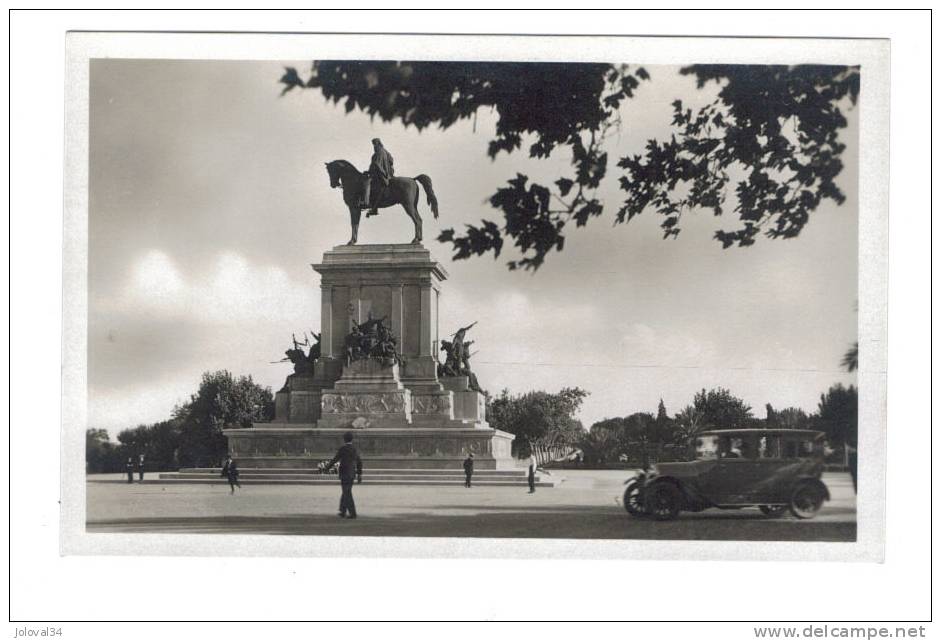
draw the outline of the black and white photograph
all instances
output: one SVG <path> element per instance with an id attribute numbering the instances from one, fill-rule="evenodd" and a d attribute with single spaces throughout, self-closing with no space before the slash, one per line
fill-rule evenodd
<path id="1" fill-rule="evenodd" d="M 852 65 L 657 65 L 573 62 L 321 60 L 302 62 L 106 59 L 89 63 L 87 530 L 91 532 L 225 533 L 432 537 L 856 541 L 858 441 L 858 199 L 860 67 Z"/>
<path id="2" fill-rule="evenodd" d="M 129 569 L 167 558 L 183 581 L 217 581 L 249 560 L 296 563 L 479 560 L 519 577 L 555 561 L 589 564 L 586 578 L 617 562 L 627 591 L 678 562 L 708 562 L 715 572 L 744 562 L 798 562 L 808 578 L 839 575 L 841 565 L 887 563 L 888 349 L 890 40 L 881 38 L 433 34 L 415 33 L 237 33 L 77 30 L 66 33 L 61 298 L 62 366 L 58 552 L 65 560 L 110 556 Z M 541 591 L 566 592 L 550 571 L 535 577 Z M 930 434 L 912 425 L 906 438 L 930 444 Z M 515 618 L 497 605 L 483 618 Z M 258 581 L 234 579 L 245 590 L 258 590 Z"/>

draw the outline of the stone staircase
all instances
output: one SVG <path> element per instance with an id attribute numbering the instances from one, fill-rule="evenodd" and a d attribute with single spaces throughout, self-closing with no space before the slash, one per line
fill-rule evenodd
<path id="1" fill-rule="evenodd" d="M 436 469 L 366 469 L 363 476 L 363 485 L 459 486 L 463 486 L 465 480 L 462 470 Z M 339 482 L 336 474 L 322 474 L 315 470 L 299 468 L 239 468 L 239 479 L 241 484 L 280 484 L 335 485 Z M 476 486 L 509 487 L 528 487 L 526 470 L 476 470 L 471 483 Z M 177 472 L 159 473 L 159 483 L 210 483 L 227 484 L 227 480 L 220 476 L 220 468 L 184 468 Z M 536 487 L 554 487 L 559 479 L 543 473 L 536 473 Z"/>

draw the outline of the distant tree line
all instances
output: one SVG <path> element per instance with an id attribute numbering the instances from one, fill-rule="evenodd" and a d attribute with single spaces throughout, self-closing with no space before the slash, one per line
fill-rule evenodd
<path id="1" fill-rule="evenodd" d="M 170 418 L 150 425 L 141 425 L 118 432 L 116 443 L 111 441 L 107 430 L 91 428 L 86 431 L 86 463 L 88 472 L 109 472 L 122 471 L 128 458 L 136 460 L 139 455 L 144 454 L 147 470 L 170 470 L 185 467 L 218 465 L 226 456 L 226 440 L 221 430 L 231 427 L 250 427 L 253 422 L 272 420 L 274 413 L 274 402 L 271 390 L 255 383 L 250 376 L 234 377 L 229 371 L 204 372 L 198 389 L 187 402 L 175 408 Z"/>
<path id="2" fill-rule="evenodd" d="M 491 426 L 515 434 L 514 453 L 520 457 L 534 452 L 541 464 L 576 454 L 586 466 L 606 466 L 625 459 L 633 464 L 687 456 L 689 441 L 703 430 L 761 428 L 812 429 L 825 432 L 830 448 L 857 447 L 857 389 L 837 384 L 821 395 L 816 412 L 809 415 L 801 408 L 789 407 L 778 410 L 766 403 L 764 419 L 754 416 L 752 408 L 725 388 L 703 389 L 695 394 L 692 402 L 671 417 L 661 399 L 656 412 L 636 412 L 623 417 L 606 418 L 585 429 L 575 415 L 588 393 L 578 388 L 566 388 L 555 394 L 543 391 L 512 395 L 505 389 L 488 403 L 488 419 Z"/>

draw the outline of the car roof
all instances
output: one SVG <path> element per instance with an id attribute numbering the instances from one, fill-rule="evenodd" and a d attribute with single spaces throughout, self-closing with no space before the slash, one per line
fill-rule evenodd
<path id="1" fill-rule="evenodd" d="M 729 436 L 740 436 L 760 434 L 761 435 L 782 435 L 801 436 L 818 438 L 825 433 L 815 430 L 776 428 L 748 428 L 746 429 L 729 429 L 707 430 L 700 433 L 700 436 L 706 435 Z"/>

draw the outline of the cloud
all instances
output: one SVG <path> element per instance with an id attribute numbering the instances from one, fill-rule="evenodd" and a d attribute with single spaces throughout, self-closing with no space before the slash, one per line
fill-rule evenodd
<path id="1" fill-rule="evenodd" d="M 112 309 L 135 310 L 150 316 L 177 317 L 183 316 L 201 323 L 220 324 L 236 324 L 248 322 L 280 322 L 284 319 L 319 318 L 319 297 L 315 296 L 311 285 L 293 282 L 281 267 L 254 265 L 241 255 L 231 251 L 219 253 L 210 269 L 204 275 L 184 276 L 170 257 L 160 250 L 150 249 L 136 262 L 120 296 L 111 300 Z M 315 305 L 314 316 L 310 318 L 311 302 Z"/>
<path id="2" fill-rule="evenodd" d="M 669 368 L 712 366 L 717 353 L 714 343 L 700 336 L 694 336 L 684 332 L 660 329 L 655 329 L 643 323 L 630 323 L 622 326 L 616 349 L 612 352 L 621 363 L 637 366 L 657 366 Z"/>
<path id="3" fill-rule="evenodd" d="M 209 267 L 202 273 L 186 273 L 166 252 L 150 248 L 134 262 L 113 296 L 98 294 L 89 301 L 89 424 L 115 431 L 141 423 L 167 419 L 174 405 L 186 400 L 196 389 L 202 372 L 226 368 L 238 375 L 252 375 L 259 384 L 279 388 L 291 367 L 270 364 L 280 358 L 292 335 L 318 328 L 320 299 L 311 283 L 294 282 L 282 268 L 254 263 L 235 252 L 221 252 L 209 258 Z"/>

